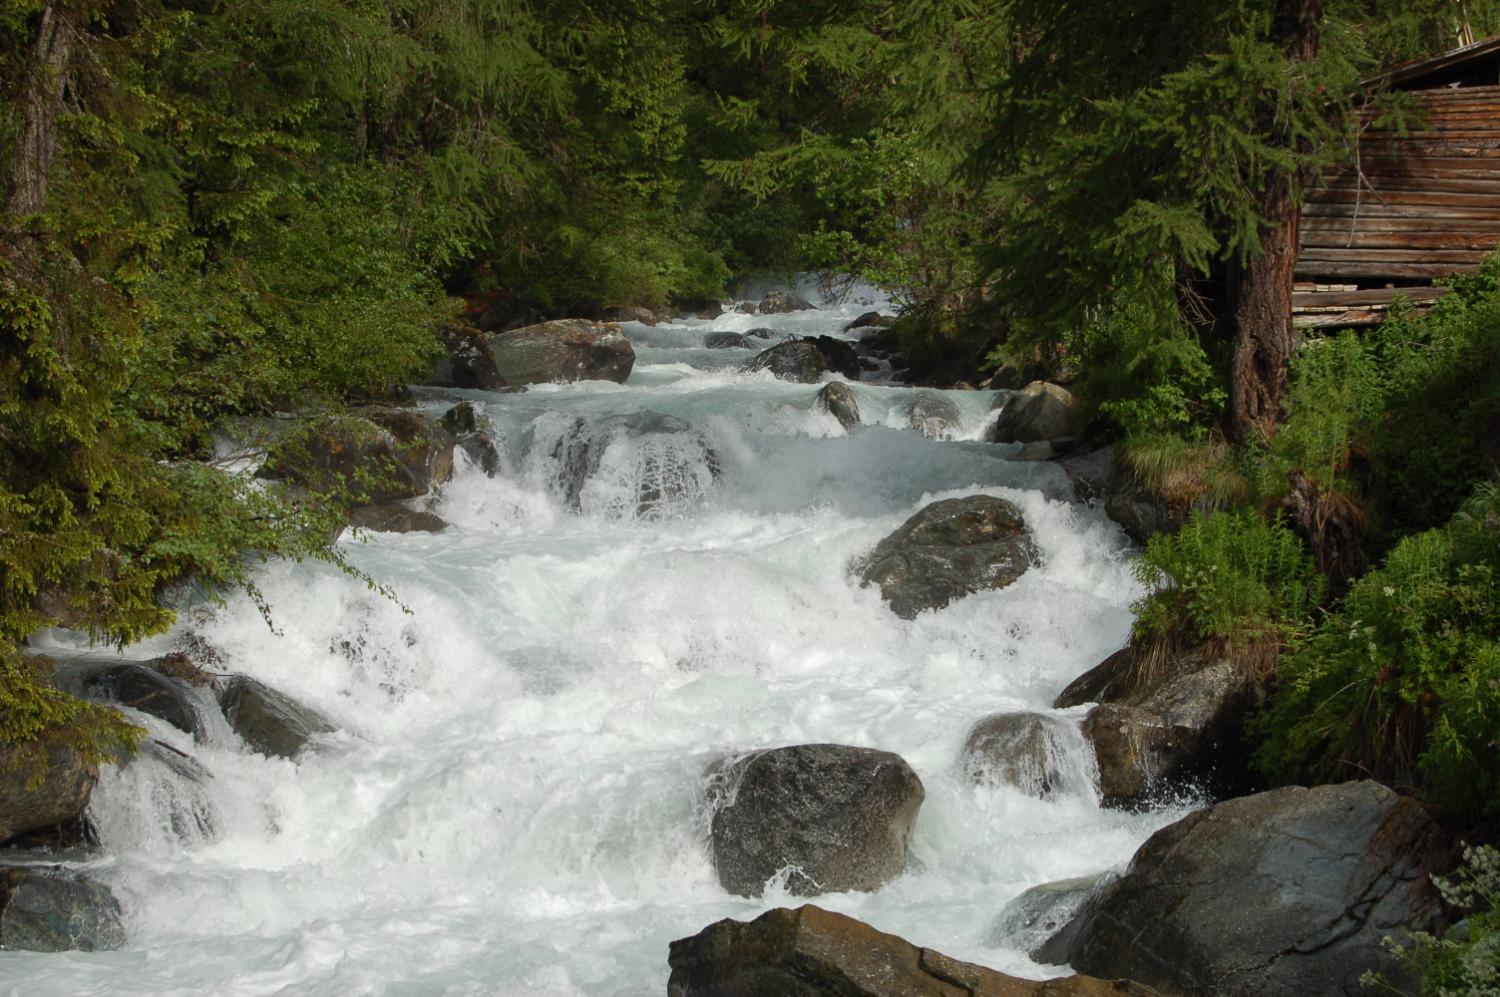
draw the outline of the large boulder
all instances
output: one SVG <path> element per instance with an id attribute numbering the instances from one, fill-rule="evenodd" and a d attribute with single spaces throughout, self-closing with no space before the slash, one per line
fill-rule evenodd
<path id="1" fill-rule="evenodd" d="M 925 791 L 917 776 L 899 755 L 878 750 L 831 744 L 809 744 L 759 751 L 719 763 L 710 770 L 709 793 L 715 807 L 711 827 L 712 854 L 720 882 L 727 891 L 745 896 L 759 896 L 772 876 L 787 870 L 787 889 L 798 896 L 853 890 L 874 891 L 905 870 L 907 843 Z"/>
<path id="2" fill-rule="evenodd" d="M 1137 852 L 1124 875 L 1099 893 L 1068 926 L 1037 952 L 1037 958 L 1102 976 L 1129 977 L 1189 997 L 1290 997 L 1361 994 L 1360 976 L 1388 961 L 1380 940 L 1390 934 L 1435 928 L 1439 917 L 1439 900 L 1429 878 L 1451 854 L 1449 842 L 1420 805 L 1370 780 L 1312 788 L 1292 787 L 1230 800 L 1194 813 L 1152 835 Z"/>
<path id="3" fill-rule="evenodd" d="M 1054 702 L 1059 709 L 1098 701 L 1081 726 L 1095 753 L 1101 795 L 1106 804 L 1129 806 L 1150 803 L 1188 787 L 1220 796 L 1243 788 L 1247 783 L 1243 728 L 1264 694 L 1256 661 L 1206 648 L 1175 650 L 1146 649 L 1132 643 L 1071 683 Z"/>
<path id="4" fill-rule="evenodd" d="M 1045 799 L 1057 794 L 1078 796 L 1091 790 L 1086 766 L 1072 764 L 1071 758 L 1083 745 L 1077 730 L 1071 723 L 1044 714 L 1017 712 L 989 716 L 978 722 L 969 734 L 960 759 L 961 770 L 971 782 L 982 785 L 1010 785 L 1030 795 Z"/>
<path id="5" fill-rule="evenodd" d="M 446 324 L 439 327 L 439 339 L 444 349 L 425 383 L 433 386 L 469 389 L 496 390 L 506 387 L 506 381 L 500 376 L 482 330 L 474 326 L 455 324 Z"/>
<path id="6" fill-rule="evenodd" d="M 586 380 L 608 380 L 623 384 L 631 372 L 635 358 L 630 342 L 614 323 L 595 323 L 584 319 L 561 319 L 489 335 L 486 341 L 500 376 L 511 386 Z"/>
<path id="7" fill-rule="evenodd" d="M 226 682 L 220 697 L 220 704 L 230 725 L 252 749 L 268 756 L 295 758 L 315 735 L 336 731 L 336 726 L 321 714 L 288 696 L 248 676 L 235 675 Z"/>
<path id="8" fill-rule="evenodd" d="M 1136 805 L 1188 785 L 1203 789 L 1241 784 L 1243 760 L 1240 747 L 1244 725 L 1257 699 L 1256 684 L 1244 668 L 1229 660 L 1218 660 L 1190 673 L 1171 678 L 1155 686 L 1149 695 L 1134 703 L 1104 703 L 1092 709 L 1081 728 L 1094 749 L 1099 775 L 1099 791 L 1107 805 Z"/>
<path id="9" fill-rule="evenodd" d="M 84 759 L 76 750 L 59 742 L 42 749 L 0 745 L 0 843 L 21 835 L 79 821 L 83 817 L 98 776 L 97 768 Z"/>
<path id="10" fill-rule="evenodd" d="M 689 937 L 670 943 L 668 997 L 1147 997 L 1154 992 L 1136 984 L 1079 977 L 1037 981 L 1016 978 L 915 945 L 844 915 L 809 906 L 773 909 L 746 923 L 724 919 Z"/>
<path id="11" fill-rule="evenodd" d="M 0 950 L 21 950 L 45 952 L 106 950 L 118 948 L 126 942 L 120 905 L 108 888 L 90 879 L 59 866 L 0 866 Z"/>
<path id="12" fill-rule="evenodd" d="M 774 291 L 765 295 L 759 303 L 759 313 L 765 315 L 815 309 L 813 305 L 795 294 L 788 291 Z"/>
<path id="13" fill-rule="evenodd" d="M 1006 398 L 990 433 L 991 443 L 1025 443 L 1062 438 L 1077 438 L 1082 427 L 1076 404 L 1070 392 L 1060 386 L 1042 381 L 1035 381 Z"/>
<path id="14" fill-rule="evenodd" d="M 943 440 L 952 438 L 955 428 L 961 423 L 961 415 L 956 404 L 942 395 L 931 392 L 921 392 L 907 405 L 907 427 L 931 439 Z"/>
<path id="15" fill-rule="evenodd" d="M 51 673 L 50 682 L 54 687 L 77 697 L 97 702 L 127 706 L 156 717 L 198 738 L 205 734 L 205 719 L 198 699 L 188 682 L 162 673 L 148 663 L 81 660 L 60 665 Z"/>
<path id="16" fill-rule="evenodd" d="M 860 370 L 858 357 L 851 345 L 827 335 L 790 340 L 771 347 L 740 365 L 739 371 L 750 373 L 768 369 L 776 378 L 803 383 L 817 383 L 824 373 L 831 371 L 841 374 L 851 380 L 858 380 Z"/>
<path id="17" fill-rule="evenodd" d="M 860 415 L 857 401 L 852 390 L 845 382 L 831 381 L 824 385 L 819 391 L 816 397 L 816 404 L 819 409 L 833 416 L 848 433 L 860 424 Z"/>
<path id="18" fill-rule="evenodd" d="M 453 470 L 453 440 L 444 430 L 416 413 L 397 409 L 371 409 L 354 416 L 322 418 L 303 425 L 274 445 L 258 473 L 262 477 L 282 479 L 322 494 L 344 490 L 354 505 L 378 505 L 421 496 L 446 481 Z"/>
<path id="19" fill-rule="evenodd" d="M 911 619 L 923 610 L 939 608 L 962 596 L 1011 584 L 1031 566 L 1031 540 L 1019 509 L 1003 499 L 980 495 L 939 501 L 926 506 L 875 547 L 872 552 L 855 566 L 863 585 L 876 584 L 894 612 L 903 618 Z"/>

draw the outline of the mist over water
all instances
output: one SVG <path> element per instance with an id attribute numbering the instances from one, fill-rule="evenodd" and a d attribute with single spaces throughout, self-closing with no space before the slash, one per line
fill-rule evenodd
<path id="1" fill-rule="evenodd" d="M 341 727 L 295 762 L 252 754 L 226 726 L 194 738 L 152 721 L 151 736 L 164 745 L 104 774 L 91 808 L 104 848 L 81 867 L 113 888 L 127 911 L 128 947 L 115 953 L 0 954 L 0 992 L 23 994 L 466 994 L 659 995 L 665 992 L 667 943 L 723 917 L 749 918 L 770 907 L 805 902 L 772 889 L 758 901 L 725 894 L 709 861 L 703 769 L 722 754 L 795 743 L 833 742 L 892 750 L 908 760 L 926 786 L 907 873 L 875 893 L 826 894 L 815 901 L 954 956 L 1033 977 L 1059 973 L 986 941 L 998 912 L 1030 885 L 1121 867 L 1148 834 L 1180 814 L 1103 811 L 1087 786 L 1043 800 L 965 780 L 958 757 L 971 725 L 996 711 L 1043 710 L 1066 683 L 1126 641 L 1137 590 L 1121 532 L 1098 512 L 1070 504 L 1069 483 L 1053 464 L 1005 460 L 1015 449 L 979 443 L 994 394 L 944 391 L 961 415 L 950 440 L 931 440 L 904 427 L 912 388 L 855 383 L 864 425 L 849 434 L 812 404 L 817 388 L 733 371 L 759 348 L 706 350 L 708 331 L 831 334 L 881 300 L 864 299 L 811 312 L 625 327 L 639 358 L 629 382 L 543 386 L 520 394 L 427 391 L 419 403 L 434 415 L 467 397 L 493 421 L 502 463 L 494 479 L 463 459 L 434 509 L 453 525 L 443 533 L 346 537 L 351 561 L 396 591 L 396 602 L 323 565 L 272 564 L 257 579 L 274 612 L 274 633 L 248 599 L 185 615 L 173 632 L 125 652 L 135 658 L 166 652 L 190 635 L 219 654 L 221 671 L 247 673 L 317 708 Z M 1033 531 L 1041 560 L 1015 584 L 903 622 L 848 567 L 929 500 L 981 492 L 1017 502 Z"/>

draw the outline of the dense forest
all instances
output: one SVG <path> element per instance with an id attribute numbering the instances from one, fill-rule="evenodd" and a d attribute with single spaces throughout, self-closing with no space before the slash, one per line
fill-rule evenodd
<path id="1" fill-rule="evenodd" d="M 889 290 L 904 309 L 895 333 L 916 370 L 935 384 L 1002 374 L 1068 382 L 1088 412 L 1091 436 L 1119 440 L 1125 464 L 1185 526 L 1151 538 L 1139 566 L 1162 589 L 1141 606 L 1135 641 L 1157 650 L 1215 642 L 1262 663 L 1272 690 L 1255 729 L 1256 778 L 1270 784 L 1369 775 L 1418 794 L 1463 828 L 1494 827 L 1500 798 L 1500 260 L 1461 280 L 1427 313 L 1399 309 L 1378 328 L 1295 341 L 1288 314 L 1297 207 L 1321 172 L 1349 161 L 1363 111 L 1401 122 L 1403 101 L 1360 84 L 1378 68 L 1500 32 L 1500 4 L 1482 0 L 1142 0 L 1089 4 L 1007 0 L 556 0 L 5 0 L 0 6 L 0 322 L 0 744 L 26 749 L 63 737 L 101 757 L 134 735 L 114 714 L 49 689 L 21 653 L 28 635 L 59 623 L 122 644 L 169 626 L 176 587 L 250 588 L 264 558 L 342 558 L 329 539 L 339 502 L 252 486 L 212 465 L 212 429 L 228 417 L 341 409 L 424 376 L 467 298 L 499 299 L 542 316 L 603 316 L 618 308 L 696 309 L 745 275 L 815 270 L 858 277 Z"/>

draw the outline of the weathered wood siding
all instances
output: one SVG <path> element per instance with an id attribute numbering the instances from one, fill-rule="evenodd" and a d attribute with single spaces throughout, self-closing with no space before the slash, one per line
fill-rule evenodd
<path id="1" fill-rule="evenodd" d="M 1361 137 L 1357 164 L 1329 175 L 1308 197 L 1302 213 L 1293 315 L 1298 326 L 1360 324 L 1377 320 L 1397 292 L 1418 303 L 1431 301 L 1442 292 L 1429 286 L 1432 279 L 1474 269 L 1500 240 L 1500 86 L 1467 86 L 1411 92 L 1421 116 L 1417 127 L 1405 134 L 1370 129 Z"/>

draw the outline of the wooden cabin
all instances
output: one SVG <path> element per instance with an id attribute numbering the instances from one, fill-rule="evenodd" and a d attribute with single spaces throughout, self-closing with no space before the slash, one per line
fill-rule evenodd
<path id="1" fill-rule="evenodd" d="M 1473 270 L 1500 241 L 1500 36 L 1471 44 L 1437 57 L 1404 64 L 1367 81 L 1368 88 L 1407 91 L 1414 97 L 1417 122 L 1405 133 L 1368 127 L 1361 133 L 1356 164 L 1330 173 L 1318 188 L 1309 192 L 1302 210 L 1292 316 L 1297 328 L 1377 324 L 1397 293 L 1420 306 L 1445 293 L 1431 283 L 1436 278 Z"/>

